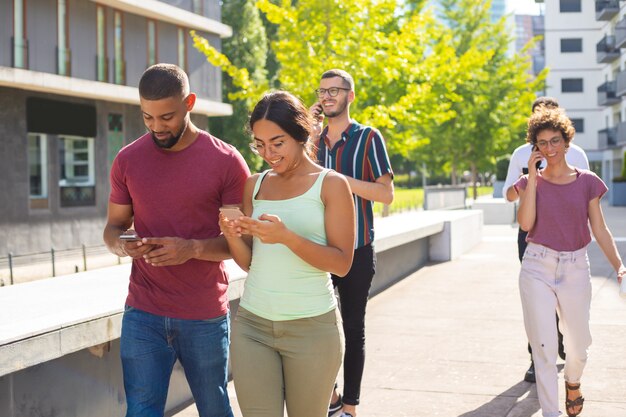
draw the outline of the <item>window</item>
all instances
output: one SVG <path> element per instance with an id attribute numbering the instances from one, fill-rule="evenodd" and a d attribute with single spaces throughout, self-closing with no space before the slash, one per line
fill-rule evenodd
<path id="1" fill-rule="evenodd" d="M 96 36 L 96 44 L 97 50 L 96 54 L 97 66 L 97 81 L 108 82 L 108 64 L 107 51 L 106 28 L 106 11 L 103 5 L 96 5 L 96 19 L 97 23 Z"/>
<path id="2" fill-rule="evenodd" d="M 563 93 L 583 92 L 583 78 L 565 78 L 561 80 L 562 87 L 561 88 Z"/>
<path id="3" fill-rule="evenodd" d="M 114 37 L 115 69 L 115 76 L 114 80 L 115 84 L 125 84 L 125 68 L 124 53 L 123 24 L 122 13 L 119 11 L 114 11 Z"/>
<path id="4" fill-rule="evenodd" d="M 28 43 L 26 37 L 26 28 L 24 10 L 24 0 L 14 0 L 13 23 L 14 31 L 12 41 L 12 51 L 13 67 L 18 68 L 28 68 Z"/>
<path id="5" fill-rule="evenodd" d="M 59 150 L 60 172 L 59 184 L 61 193 L 61 207 L 84 206 L 95 205 L 95 184 L 94 153 L 94 139 L 90 138 L 74 136 L 59 136 Z"/>
<path id="6" fill-rule="evenodd" d="M 28 133 L 28 154 L 29 176 L 29 186 L 30 208 L 33 209 L 48 208 L 48 179 L 47 136 L 44 134 Z"/>
<path id="7" fill-rule="evenodd" d="M 575 12 L 581 12 L 581 0 L 560 0 L 560 13 Z"/>
<path id="8" fill-rule="evenodd" d="M 573 53 L 582 52 L 582 38 L 562 38 L 561 41 L 561 53 Z"/>
<path id="9" fill-rule="evenodd" d="M 153 20 L 147 20 L 147 40 L 148 46 L 147 50 L 148 54 L 148 63 L 147 61 L 148 67 L 157 63 L 157 45 L 156 22 Z"/>
<path id="10" fill-rule="evenodd" d="M 71 52 L 69 48 L 68 23 L 67 5 L 66 0 L 57 0 L 57 70 L 59 75 L 69 76 L 71 73 Z"/>
<path id="11" fill-rule="evenodd" d="M 576 133 L 584 133 L 584 118 L 572 118 L 571 121 L 574 126 Z"/>
<path id="12" fill-rule="evenodd" d="M 182 28 L 178 28 L 178 66 L 185 71 L 187 70 L 186 59 L 186 50 L 187 32 Z"/>

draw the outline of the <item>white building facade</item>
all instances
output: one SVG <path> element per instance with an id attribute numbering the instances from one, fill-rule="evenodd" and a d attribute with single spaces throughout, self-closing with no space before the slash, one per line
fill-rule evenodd
<path id="1" fill-rule="evenodd" d="M 626 94 L 626 52 L 619 48 L 626 48 L 626 3 L 615 0 L 551 0 L 545 2 L 545 55 L 546 65 L 550 70 L 547 80 L 546 95 L 555 97 L 574 122 L 577 132 L 574 141 L 586 151 L 592 168 L 610 187 L 612 178 L 620 175 L 624 150 L 626 150 L 626 103 L 622 99 Z"/>

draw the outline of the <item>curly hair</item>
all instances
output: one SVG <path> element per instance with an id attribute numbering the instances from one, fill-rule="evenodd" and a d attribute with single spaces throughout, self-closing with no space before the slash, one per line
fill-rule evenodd
<path id="1" fill-rule="evenodd" d="M 560 131 L 564 140 L 566 148 L 568 147 L 575 134 L 575 129 L 570 119 L 561 108 L 552 108 L 543 106 L 539 106 L 532 114 L 528 120 L 527 134 L 526 141 L 536 146 L 537 136 L 542 130 L 549 130 Z"/>

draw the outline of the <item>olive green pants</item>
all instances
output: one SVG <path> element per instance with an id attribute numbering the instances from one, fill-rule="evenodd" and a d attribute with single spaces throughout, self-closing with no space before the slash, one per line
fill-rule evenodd
<path id="1" fill-rule="evenodd" d="M 231 354 L 233 376 L 238 402 L 244 417 L 283 417 L 285 406 L 289 417 L 326 417 L 331 394 L 343 355 L 344 340 L 340 315 L 336 309 L 316 317 L 285 321 L 274 321 L 263 319 L 240 307 L 233 324 Z"/>

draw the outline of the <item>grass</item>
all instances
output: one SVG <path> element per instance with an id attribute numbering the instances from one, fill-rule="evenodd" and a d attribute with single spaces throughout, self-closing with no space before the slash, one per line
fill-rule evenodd
<path id="1" fill-rule="evenodd" d="M 389 214 L 399 213 L 400 212 L 421 209 L 423 208 L 424 193 L 422 188 L 411 188 L 413 189 L 396 188 L 394 192 L 394 201 L 389 207 Z M 478 188 L 478 196 L 493 194 L 493 187 L 482 186 Z M 383 208 L 383 203 L 374 203 L 374 215 L 379 217 L 382 216 Z M 471 197 L 473 192 L 471 189 L 468 189 L 468 196 Z"/>

